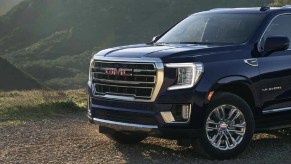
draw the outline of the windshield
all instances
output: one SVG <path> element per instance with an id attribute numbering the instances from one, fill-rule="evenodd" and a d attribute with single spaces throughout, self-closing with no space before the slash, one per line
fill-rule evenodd
<path id="1" fill-rule="evenodd" d="M 239 44 L 244 43 L 249 40 L 252 35 L 253 35 L 260 24 L 263 18 L 263 14 L 196 14 L 187 18 L 175 26 L 159 39 L 156 43 L 167 43 L 190 44 Z"/>

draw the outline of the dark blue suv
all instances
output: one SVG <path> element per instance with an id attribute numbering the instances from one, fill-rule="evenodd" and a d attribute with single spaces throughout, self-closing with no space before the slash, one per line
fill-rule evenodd
<path id="1" fill-rule="evenodd" d="M 112 48 L 100 51 L 91 59 L 88 87 L 89 98 L 88 105 L 88 113 L 90 121 L 99 125 L 99 131 L 117 142 L 125 144 L 134 144 L 140 142 L 149 135 L 177 140 L 178 144 L 186 146 L 192 144 L 194 148 L 199 148 L 199 152 L 209 157 L 221 159 L 234 157 L 243 151 L 252 142 L 253 133 L 271 129 L 285 128 L 291 125 L 291 51 L 288 40 L 291 36 L 291 9 L 287 6 L 279 8 L 271 8 L 264 6 L 260 8 L 217 9 L 193 14 L 177 24 L 164 33 L 156 37 L 149 43 Z"/>

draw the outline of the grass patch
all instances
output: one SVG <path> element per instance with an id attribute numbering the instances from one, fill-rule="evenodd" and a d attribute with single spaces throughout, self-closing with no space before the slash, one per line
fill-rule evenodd
<path id="1" fill-rule="evenodd" d="M 57 91 L 35 90 L 33 91 L 23 91 L 1 92 L 0 95 L 0 126 L 14 125 L 18 125 L 24 123 L 29 120 L 36 120 L 54 117 L 61 116 L 65 116 L 69 114 L 78 114 L 86 112 L 86 94 L 84 90 Z"/>
<path id="2" fill-rule="evenodd" d="M 6 126 L 15 126 L 26 123 L 23 121 L 17 120 L 15 121 L 10 121 L 0 122 L 0 128 Z"/>

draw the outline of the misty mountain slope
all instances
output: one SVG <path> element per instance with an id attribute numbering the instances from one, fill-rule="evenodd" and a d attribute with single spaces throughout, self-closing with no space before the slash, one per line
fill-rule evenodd
<path id="1" fill-rule="evenodd" d="M 220 7 L 237 7 L 260 6 L 266 0 L 223 0 L 219 1 L 187 0 L 152 0 L 150 1 L 138 0 L 46 0 L 25 0 L 4 16 L 0 17 L 0 56 L 4 57 L 21 69 L 54 88 L 78 88 L 86 84 L 89 61 L 93 53 L 104 48 L 135 43 L 142 43 L 150 41 L 152 37 L 161 33 L 182 19 L 190 14 L 203 10 Z"/>
<path id="2" fill-rule="evenodd" d="M 24 0 L 0 0 L 0 16 L 4 14 L 9 11 L 12 7 L 18 4 L 22 1 Z"/>
<path id="3" fill-rule="evenodd" d="M 39 89 L 44 88 L 44 87 L 31 77 L 18 69 L 4 59 L 0 58 L 0 78 L 1 76 L 0 83 L 0 91 L 19 90 Z"/>

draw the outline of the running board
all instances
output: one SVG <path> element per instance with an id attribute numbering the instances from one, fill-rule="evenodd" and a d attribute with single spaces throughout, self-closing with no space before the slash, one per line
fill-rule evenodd
<path id="1" fill-rule="evenodd" d="M 256 133 L 268 132 L 273 130 L 277 130 L 291 128 L 291 122 L 290 124 L 282 125 L 273 126 L 269 127 L 261 127 L 256 129 L 255 132 Z"/>

